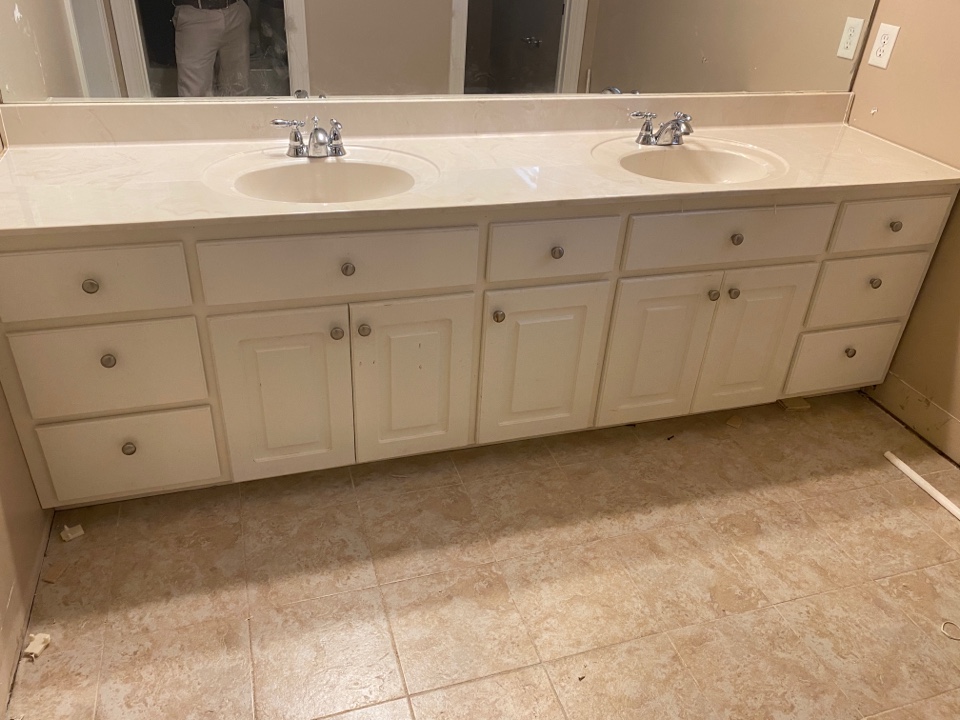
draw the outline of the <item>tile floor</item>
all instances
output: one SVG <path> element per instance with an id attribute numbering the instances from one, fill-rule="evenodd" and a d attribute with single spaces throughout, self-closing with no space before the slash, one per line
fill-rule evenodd
<path id="1" fill-rule="evenodd" d="M 317 720 L 570 720 L 770 718 L 928 720 L 960 718 L 960 645 L 938 632 L 943 619 L 960 620 L 960 524 L 888 464 L 881 453 L 891 449 L 943 490 L 960 501 L 960 471 L 864 398 L 853 394 L 814 400 L 810 412 L 786 413 L 773 405 L 742 411 L 740 429 L 725 424 L 731 412 L 462 451 L 80 509 L 58 514 L 55 527 L 82 522 L 87 535 L 69 544 L 52 537 L 45 564 L 65 570 L 56 584 L 40 583 L 30 632 L 50 632 L 54 644 L 36 663 L 21 663 L 8 717 L 30 720 Z"/>

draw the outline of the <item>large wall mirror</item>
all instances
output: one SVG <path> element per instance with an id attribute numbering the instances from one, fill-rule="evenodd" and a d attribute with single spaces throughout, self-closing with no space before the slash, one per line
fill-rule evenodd
<path id="1" fill-rule="evenodd" d="M 0 0 L 0 97 L 7 102 L 196 97 L 486 94 L 620 91 L 658 93 L 848 90 L 877 0 L 529 0 L 119 0 Z"/>

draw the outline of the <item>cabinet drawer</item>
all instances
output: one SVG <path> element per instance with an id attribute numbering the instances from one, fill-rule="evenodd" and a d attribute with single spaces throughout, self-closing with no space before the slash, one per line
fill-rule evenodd
<path id="1" fill-rule="evenodd" d="M 653 215 L 635 215 L 631 217 L 627 239 L 628 245 L 624 269 L 628 271 L 646 270 L 815 256 L 825 251 L 836 214 L 836 205 L 826 204 Z"/>
<path id="2" fill-rule="evenodd" d="M 531 279 L 605 273 L 614 270 L 620 223 L 619 216 L 568 220 L 495 224 L 491 226 L 491 245 L 487 276 L 492 281 Z"/>
<path id="3" fill-rule="evenodd" d="M 406 231 L 199 243 L 198 252 L 206 303 L 213 305 L 340 296 L 355 294 L 463 286 L 477 281 L 479 229 L 465 228 Z"/>
<path id="4" fill-rule="evenodd" d="M 91 420 L 38 427 L 37 431 L 58 500 L 64 503 L 115 494 L 131 494 L 172 486 L 183 486 L 219 478 L 220 471 L 211 413 L 208 407 Z"/>
<path id="5" fill-rule="evenodd" d="M 192 300 L 183 252 L 179 244 L 168 245 L 36 252 L 0 255 L 0 318 L 7 322 L 191 306 Z"/>
<path id="6" fill-rule="evenodd" d="M 808 333 L 801 337 L 793 367 L 786 384 L 785 393 L 791 395 L 817 392 L 876 384 L 883 381 L 897 344 L 902 327 L 901 323 L 888 323 L 879 325 Z"/>
<path id="7" fill-rule="evenodd" d="M 908 314 L 924 277 L 929 260 L 929 252 L 838 260 L 825 262 L 818 291 L 815 296 L 807 327 L 820 327 L 840 324 L 877 321 L 904 317 Z"/>
<path id="8" fill-rule="evenodd" d="M 945 219 L 953 203 L 952 195 L 845 203 L 841 210 L 837 233 L 831 249 L 835 252 L 903 247 L 933 244 L 938 241 Z"/>
<path id="9" fill-rule="evenodd" d="M 36 420 L 85 413 L 113 411 L 206 399 L 207 390 L 195 321 L 192 317 L 166 320 L 95 326 L 9 335 L 9 340 L 32 415 Z"/>

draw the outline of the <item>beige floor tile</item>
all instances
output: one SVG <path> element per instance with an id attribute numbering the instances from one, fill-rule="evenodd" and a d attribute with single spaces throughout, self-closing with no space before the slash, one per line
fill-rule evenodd
<path id="1" fill-rule="evenodd" d="M 438 690 L 411 698 L 417 720 L 565 720 L 564 715 L 544 670 L 540 665 Z"/>
<path id="2" fill-rule="evenodd" d="M 883 486 L 850 491 L 803 502 L 801 506 L 851 558 L 857 567 L 870 578 L 878 578 L 956 559 L 959 555 L 907 508 L 898 503 Z"/>
<path id="3" fill-rule="evenodd" d="M 58 651 L 56 638 L 49 647 L 36 661 L 21 660 L 7 713 L 3 717 L 45 720 L 93 720 L 97 699 L 97 687 L 102 651 L 101 643 L 77 645 L 70 649 Z"/>
<path id="4" fill-rule="evenodd" d="M 90 546 L 83 548 L 78 545 L 74 550 L 79 551 L 44 558 L 41 577 L 55 578 L 55 582 L 39 581 L 30 618 L 30 633 L 47 633 L 57 638 L 57 646 L 61 648 L 78 644 L 102 643 L 107 613 L 109 609 L 114 555 L 112 548 L 102 552 L 89 552 Z"/>
<path id="5" fill-rule="evenodd" d="M 341 594 L 257 613 L 250 620 L 254 668 L 254 679 L 257 720 L 310 720 L 403 697 L 404 691 L 396 656 L 391 643 L 390 632 L 378 590 L 370 589 Z"/>
<path id="6" fill-rule="evenodd" d="M 546 666 L 569 720 L 610 720 L 614 718 L 626 720 L 709 720 L 716 717 L 666 635 L 658 635 L 549 662 Z"/>
<path id="7" fill-rule="evenodd" d="M 171 630 L 215 619 L 247 617 L 248 609 L 243 551 L 239 523 L 212 527 L 180 536 L 167 534 L 154 538 L 135 535 L 118 543 L 112 583 L 112 598 L 108 621 L 108 639 L 113 635 Z"/>
<path id="8" fill-rule="evenodd" d="M 956 550 L 960 551 L 960 520 L 958 520 L 911 480 L 904 475 L 897 479 L 883 486 L 895 499 L 902 506 L 908 507 L 942 538 Z M 925 479 L 956 504 L 960 504 L 960 470 L 954 470 L 929 474 Z"/>
<path id="9" fill-rule="evenodd" d="M 876 584 L 867 584 L 794 601 L 776 606 L 785 619 L 864 715 L 894 708 L 960 686 L 960 672 L 947 657 L 891 600 Z"/>
<path id="10" fill-rule="evenodd" d="M 460 484 L 460 477 L 450 453 L 436 453 L 432 454 L 399 458 L 354 466 L 350 468 L 358 498 L 362 500 L 391 496 L 402 493 Z"/>
<path id="11" fill-rule="evenodd" d="M 652 608 L 642 600 L 614 548 L 604 542 L 528 556 L 503 562 L 501 568 L 512 596 L 544 661 L 652 634 L 657 631 L 657 622 Z"/>
<path id="12" fill-rule="evenodd" d="M 231 484 L 202 489 L 148 497 L 125 501 L 120 504 L 119 533 L 121 538 L 134 536 L 153 537 L 163 535 L 181 535 L 195 531 L 240 522 L 240 493 L 238 485 Z"/>
<path id="13" fill-rule="evenodd" d="M 865 720 L 956 720 L 960 715 L 960 690 L 953 691 L 898 709 L 871 716 Z"/>
<path id="14" fill-rule="evenodd" d="M 771 718 L 797 720 L 853 720 L 860 717 L 855 705 L 845 696 L 824 667 L 804 646 L 774 607 L 675 631 L 669 634 L 680 656 L 720 718 L 731 720 Z"/>
<path id="15" fill-rule="evenodd" d="M 558 469 L 493 477 L 472 481 L 464 486 L 491 544 L 495 557 L 501 560 L 556 548 L 572 546 L 595 540 L 613 533 L 607 520 L 597 509 L 600 501 L 597 494 L 588 486 Z"/>
<path id="16" fill-rule="evenodd" d="M 960 624 L 960 562 L 953 562 L 879 580 L 878 583 L 901 609 L 951 658 L 956 666 L 960 669 L 960 642 L 948 638 L 940 631 L 944 622 L 949 621 Z M 949 627 L 949 632 L 960 637 L 960 628 Z"/>
<path id="17" fill-rule="evenodd" d="M 329 720 L 413 720 L 406 698 L 349 712 L 330 717 Z"/>
<path id="18" fill-rule="evenodd" d="M 299 509 L 244 518 L 244 541 L 251 607 L 255 609 L 280 606 L 340 592 L 376 586 L 376 575 L 362 529 L 362 520 L 357 506 L 353 503 L 319 508 L 307 505 Z"/>
<path id="19" fill-rule="evenodd" d="M 73 556 L 80 552 L 97 553 L 112 553 L 118 537 L 119 502 L 60 511 L 55 513 L 45 554 L 50 557 Z M 69 542 L 62 541 L 60 534 L 66 524 L 72 528 L 79 524 L 84 530 L 84 535 Z"/>
<path id="20" fill-rule="evenodd" d="M 431 490 L 384 497 L 359 503 L 367 538 L 379 582 L 386 583 L 447 570 L 469 567 L 493 561 L 493 554 L 468 496 L 459 485 Z"/>
<path id="21" fill-rule="evenodd" d="M 857 568 L 855 564 L 827 534 L 798 504 L 769 505 L 752 511 L 725 516 L 712 522 L 711 526 L 723 539 L 741 565 L 750 575 L 767 598 L 774 604 L 863 582 L 866 578 Z"/>
<path id="22" fill-rule="evenodd" d="M 242 509 L 244 518 L 264 517 L 268 515 L 280 515 L 290 512 L 296 512 L 306 508 L 323 509 L 333 505 L 353 502 L 356 500 L 349 468 L 334 469 L 247 482 L 240 485 Z"/>
<path id="23" fill-rule="evenodd" d="M 534 472 L 557 468 L 557 463 L 542 440 L 536 439 L 494 445 L 482 446 L 456 451 L 451 454 L 463 483 L 481 478 L 525 472 Z"/>
<path id="24" fill-rule="evenodd" d="M 750 576 L 739 564 L 720 538 L 706 522 L 702 521 L 644 533 L 627 535 L 609 541 L 619 554 L 633 580 L 640 598 L 653 612 L 662 629 L 672 629 L 703 622 L 727 615 L 746 612 L 768 604 L 767 599 Z"/>
<path id="25" fill-rule="evenodd" d="M 159 632 L 141 635 L 127 635 L 104 652 L 96 720 L 166 720 L 170 718 L 201 720 L 212 717 L 253 720 L 253 702 L 249 630 L 247 620 L 215 621 L 195 626 L 184 632 Z"/>
<path id="26" fill-rule="evenodd" d="M 499 570 L 493 565 L 428 576 L 381 587 L 409 691 L 413 693 L 438 688 L 537 663 L 538 657 L 521 618 L 512 601 L 506 584 Z"/>
<path id="27" fill-rule="evenodd" d="M 630 425 L 547 437 L 543 441 L 559 465 L 563 466 L 588 462 L 597 462 L 608 457 L 626 455 L 640 451 L 640 443 L 636 433 Z"/>

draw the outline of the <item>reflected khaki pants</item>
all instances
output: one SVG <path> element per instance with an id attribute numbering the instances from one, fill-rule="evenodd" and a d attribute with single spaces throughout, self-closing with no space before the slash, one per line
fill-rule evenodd
<path id="1" fill-rule="evenodd" d="M 246 95 L 249 91 L 249 64 L 250 44 L 249 33 L 251 14 L 248 5 L 241 0 L 221 10 L 201 9 L 186 5 L 176 6 L 173 20 L 176 32 L 176 55 L 178 71 L 178 94 L 183 97 L 201 97 L 214 95 L 214 69 L 219 55 L 218 95 Z"/>

